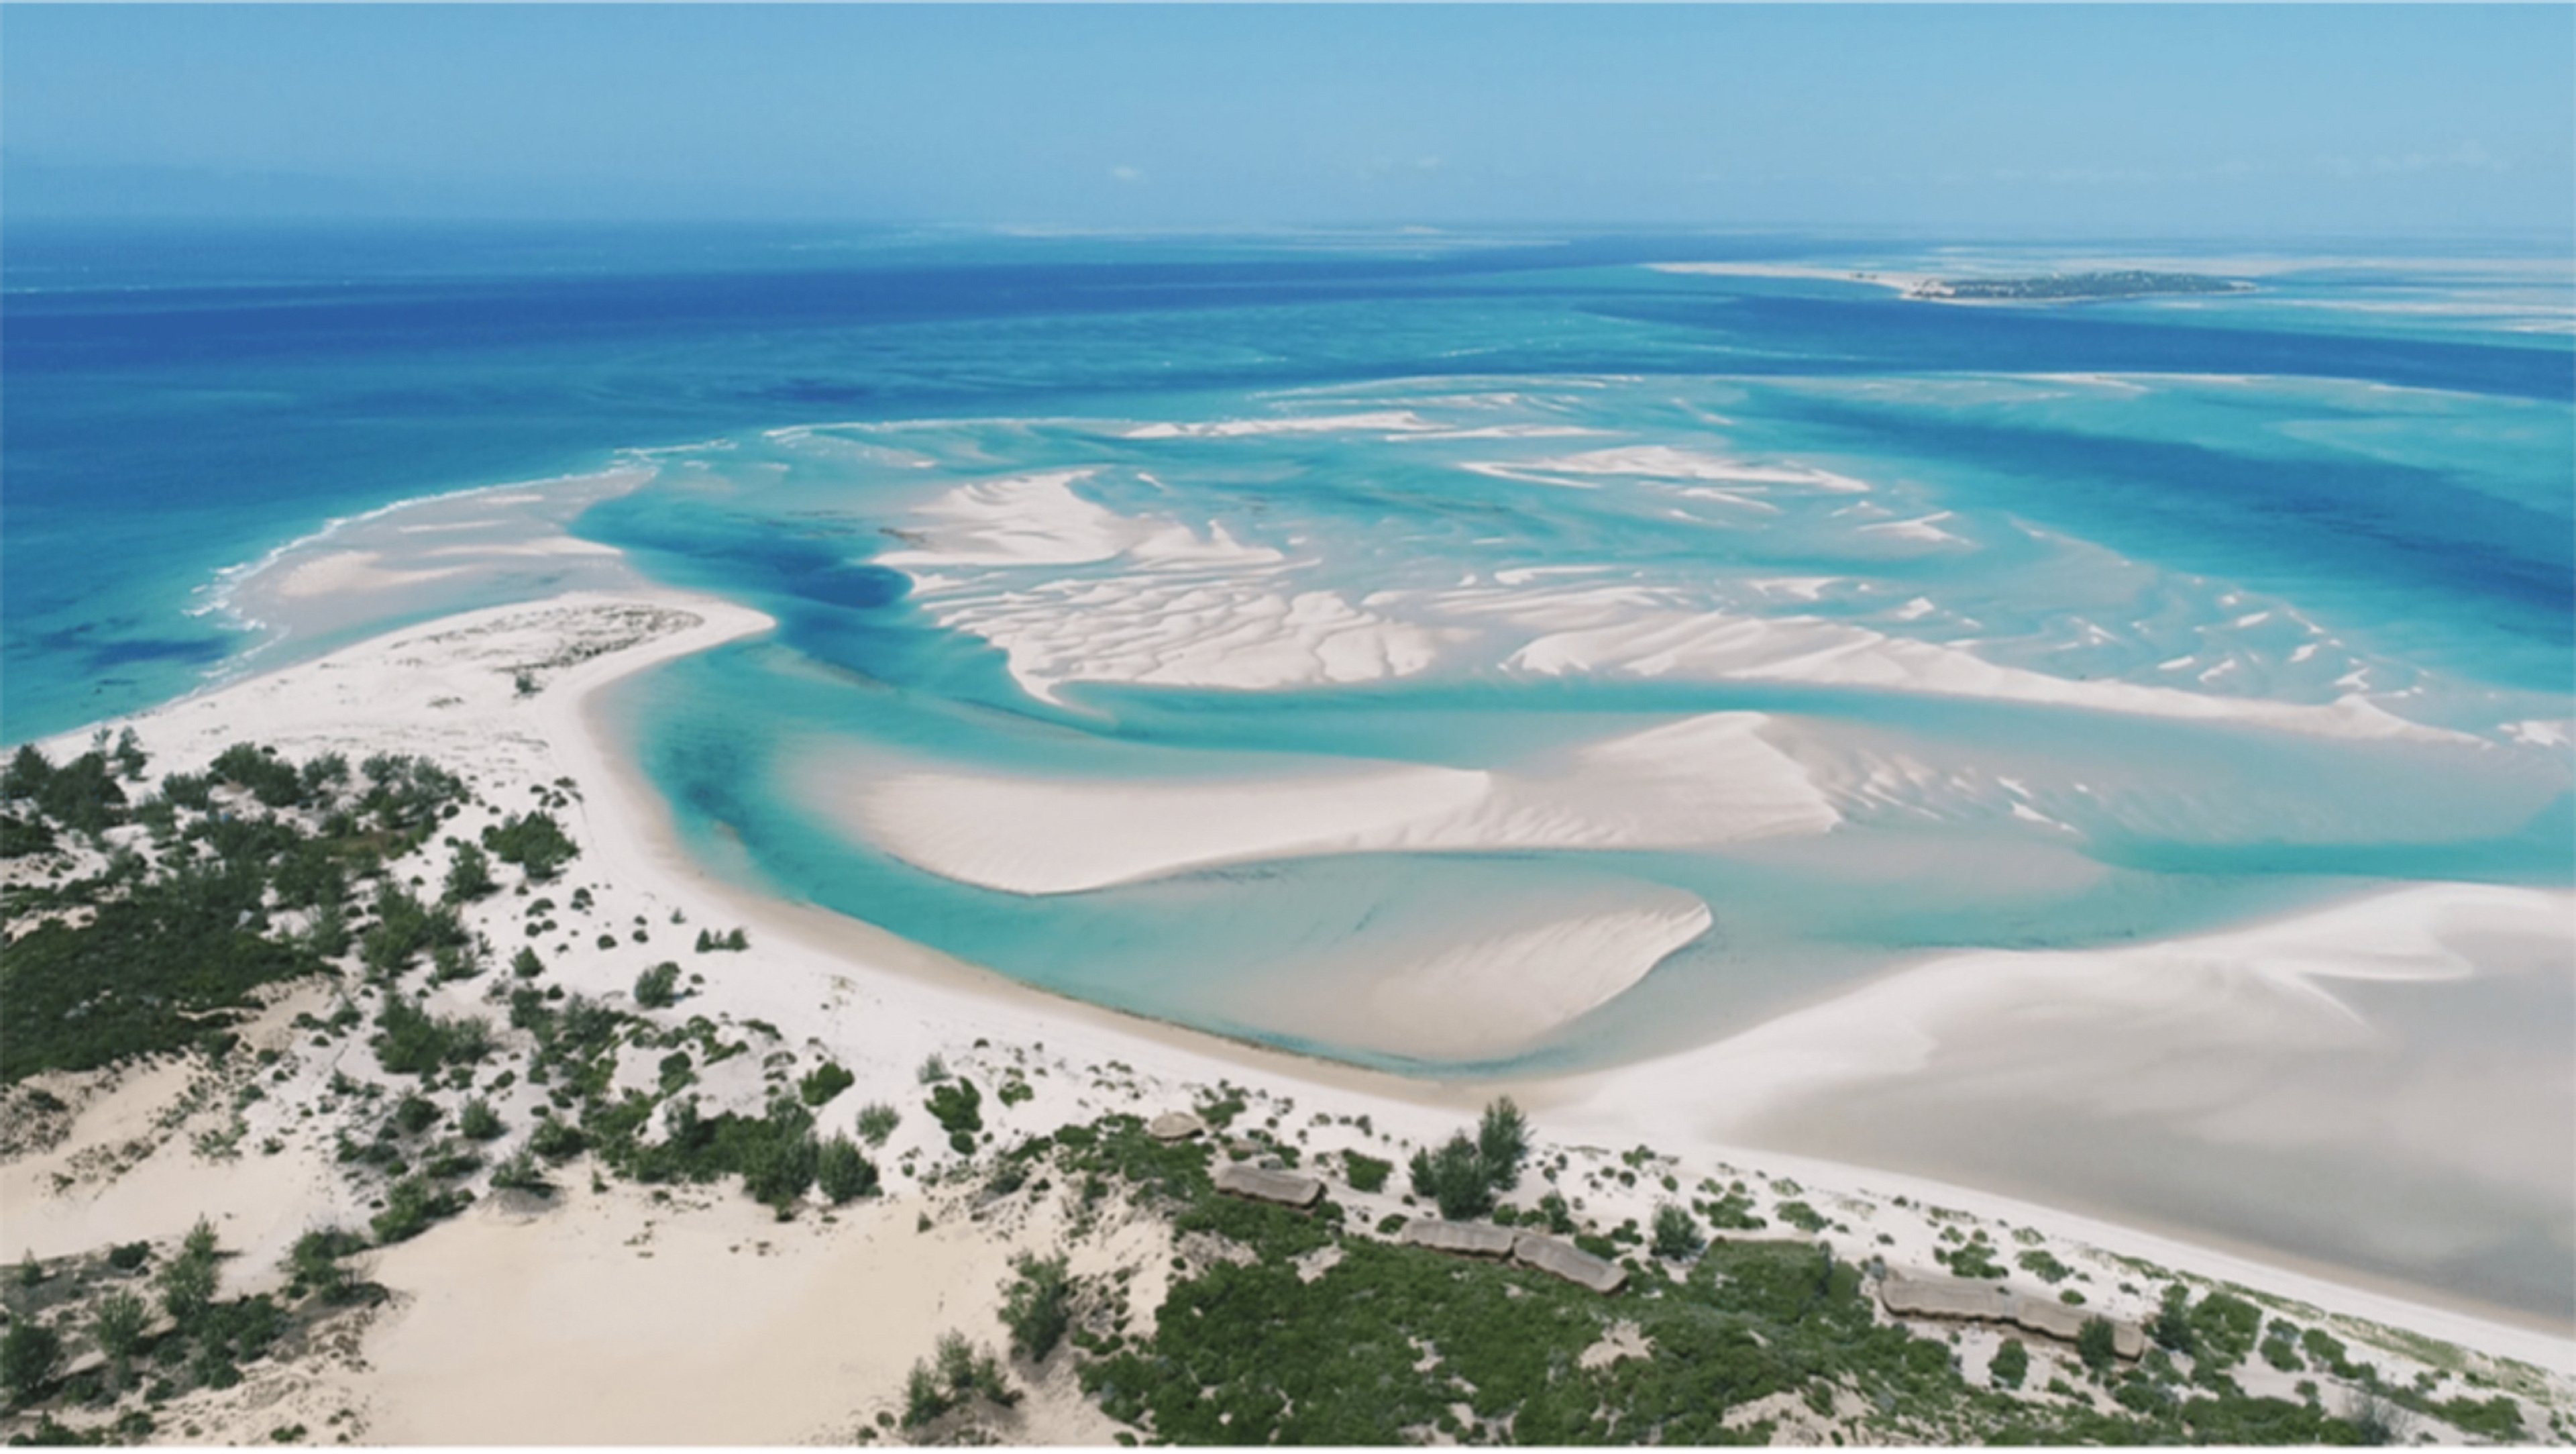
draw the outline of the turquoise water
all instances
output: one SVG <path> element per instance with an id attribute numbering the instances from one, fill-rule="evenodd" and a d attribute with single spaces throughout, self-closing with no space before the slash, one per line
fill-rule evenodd
<path id="1" fill-rule="evenodd" d="M 716 873 L 858 916 L 1035 985 L 1221 1033 L 1433 1076 L 1579 1069 L 1694 1046 L 1941 950 L 2112 945 L 2219 927 L 2409 879 L 2576 884 L 2576 265 L 2563 251 L 2365 248 L 2258 258 L 2252 294 L 2036 309 L 1925 306 L 1849 280 L 1664 273 L 1668 260 L 1937 271 L 1915 245 L 1772 237 L 1028 239 L 918 231 L 35 233 L 11 227 L 0 338 L 0 741 L 44 736 L 420 617 L 639 573 L 758 605 L 778 631 L 622 683 L 612 715 L 690 845 Z M 1873 1142 L 1866 1096 L 1805 1107 L 1789 1141 L 2264 1245 L 2564 1319 L 2575 1254 L 2566 1199 L 2406 1161 L 2373 1139 L 2290 1158 L 2046 1101 L 2001 1113 L 1976 1085 L 1909 1106 L 1902 1081 Z M 2485 1046 L 2545 1046 L 2527 1120 L 2567 1122 L 2568 997 L 2503 981 L 2408 1010 L 2403 1054 L 2298 1071 L 2402 1101 L 2405 1075 L 2475 1068 Z M 259 584 L 335 549 L 404 550 L 401 524 L 440 515 L 481 547 L 562 528 L 625 553 L 561 567 L 492 554 L 416 590 L 281 602 Z M 1424 964 L 1547 987 L 1615 968 L 1608 989 L 1508 1031 L 1432 1045 L 1370 1018 L 1376 992 Z M 332 525 L 419 496 L 615 467 L 651 478 L 595 504 L 572 482 L 505 510 L 474 499 Z M 1249 833 L 1304 811 L 1376 836 Z M 2061 255 L 1985 246 L 1976 267 L 2042 272 Z M 2086 251 L 2192 266 L 2165 244 Z M 1741 811 L 1770 832 L 1685 833 Z M 2416 1220 L 2366 1211 L 2402 1183 Z"/>
<path id="2" fill-rule="evenodd" d="M 1950 946 L 2074 946 L 2177 933 L 2409 876 L 2557 884 L 2571 876 L 2567 753 L 2512 726 L 2566 717 L 2564 622 L 2539 600 L 2566 519 L 2567 409 L 2538 401 L 2311 380 L 1945 376 L 1908 379 L 1438 378 L 1389 385 L 1159 398 L 1156 411 L 787 430 L 676 459 L 655 486 L 596 507 L 581 525 L 665 576 L 751 600 L 780 616 L 778 636 L 692 660 L 631 687 L 623 706 L 638 750 L 696 838 L 791 891 L 1056 990 L 1225 1031 L 1402 1066 L 1406 1057 L 1322 1043 L 1259 1008 L 1383 950 L 1489 935 L 1496 906 L 1675 888 L 1710 906 L 1715 925 L 1611 1007 L 1480 1069 L 1583 1065 L 1701 1041 L 1907 956 Z M 944 878 L 854 825 L 829 784 L 918 772 L 1118 782 L 1257 775 L 1320 759 L 1507 770 L 1661 722 L 1727 710 L 1770 713 L 1833 788 L 1839 828 L 1696 851 L 1542 848 L 1310 857 L 1208 867 L 1085 892 L 1029 895 Z M 1959 694 L 1730 677 L 1733 667 L 1608 658 L 1559 674 L 1526 657 L 1571 592 L 1632 592 L 1616 612 L 1815 623 L 2083 682 L 2124 682 L 2233 703 L 2324 705 L 2357 693 L 2436 733 L 2369 739 Z M 1069 470 L 1090 522 L 1176 522 L 1232 554 L 1167 566 L 1151 547 L 1041 546 L 1100 559 L 932 561 L 951 491 Z M 1294 661 L 1263 690 L 1228 690 L 1239 657 L 1268 641 L 1267 602 L 1324 592 L 1391 625 L 1447 633 L 1420 664 L 1335 682 Z M 1222 435 L 1168 429 L 1340 419 L 1331 429 Z M 2180 450 L 2192 474 L 2176 492 L 2132 498 Z M 1678 451 L 1599 474 L 1602 450 Z M 1872 528 L 1937 516 L 1938 539 Z M 1032 635 L 1058 655 L 1014 673 Z M 2486 551 L 2472 591 L 2455 557 Z M 2407 511 L 2426 539 L 2385 533 Z"/>

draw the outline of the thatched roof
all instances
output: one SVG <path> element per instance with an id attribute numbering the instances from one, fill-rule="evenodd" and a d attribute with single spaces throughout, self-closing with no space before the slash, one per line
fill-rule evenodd
<path id="1" fill-rule="evenodd" d="M 1508 1229 L 1487 1223 L 1452 1222 L 1438 1219 L 1415 1219 L 1403 1228 L 1399 1238 L 1402 1243 L 1459 1255 L 1501 1258 L 1509 1256 L 1513 1250 L 1516 1235 Z"/>
<path id="2" fill-rule="evenodd" d="M 1604 1295 L 1614 1294 L 1623 1287 L 1628 1275 L 1625 1269 L 1556 1238 L 1524 1231 L 1515 1238 L 1512 1250 L 1513 1260 L 1572 1282 Z"/>
<path id="3" fill-rule="evenodd" d="M 1881 1283 L 1877 1296 L 1892 1315 L 2006 1322 L 2037 1334 L 2069 1342 L 2077 1340 L 2084 1325 L 2098 1314 L 2055 1300 L 2013 1293 L 1998 1284 L 1923 1273 L 1893 1272 Z M 2136 1324 L 2112 1319 L 2114 1353 L 2124 1359 L 2143 1357 L 2146 1339 Z"/>
<path id="4" fill-rule="evenodd" d="M 1323 1197 L 1324 1185 L 1320 1179 L 1286 1171 L 1261 1168 L 1242 1163 L 1227 1162 L 1219 1165 L 1214 1174 L 1214 1185 L 1218 1191 L 1300 1209 L 1311 1207 Z"/>

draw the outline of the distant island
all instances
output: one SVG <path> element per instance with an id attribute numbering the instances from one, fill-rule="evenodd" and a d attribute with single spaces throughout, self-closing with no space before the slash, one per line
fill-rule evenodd
<path id="1" fill-rule="evenodd" d="M 1909 298 L 1956 301 L 2063 301 L 2252 291 L 2252 283 L 2189 273 L 2166 273 L 2132 269 L 2018 278 L 1978 279 L 1925 279 L 1906 291 Z"/>

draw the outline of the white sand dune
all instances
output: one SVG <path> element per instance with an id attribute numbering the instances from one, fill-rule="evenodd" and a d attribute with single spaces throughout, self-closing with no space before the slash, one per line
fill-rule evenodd
<path id="1" fill-rule="evenodd" d="M 1330 853 L 1538 848 L 1645 849 L 1708 846 L 1780 834 L 1827 832 L 1839 816 L 1794 760 L 1761 735 L 1770 719 L 1751 712 L 1699 716 L 1583 747 L 1553 763 L 1507 773 L 1410 764 L 1302 765 L 1300 770 L 1192 781 L 1085 781 L 910 770 L 883 775 L 822 756 L 802 770 L 807 791 L 855 832 L 918 867 L 961 881 L 1024 895 L 1075 892 L 1226 863 Z"/>

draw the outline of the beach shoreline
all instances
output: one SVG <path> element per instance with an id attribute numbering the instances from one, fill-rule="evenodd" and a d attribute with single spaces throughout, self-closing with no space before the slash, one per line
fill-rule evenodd
<path id="1" fill-rule="evenodd" d="M 2162 1259 L 2334 1312 L 2387 1321 L 2552 1369 L 2576 1371 L 2576 1342 L 2507 1320 L 2433 1306 L 2182 1240 L 1906 1175 L 1735 1145 L 1641 1108 L 1674 1102 L 1670 1068 L 1653 1063 L 1561 1078 L 1424 1081 L 1232 1041 L 1055 996 L 898 939 L 858 920 L 730 885 L 688 856 L 660 799 L 621 753 L 601 698 L 611 686 L 677 657 L 753 638 L 774 624 L 763 613 L 698 594 L 662 589 L 572 596 L 466 612 L 230 684 L 130 718 L 157 758 L 174 768 L 204 761 L 225 741 L 249 737 L 299 751 L 408 749 L 451 761 L 500 800 L 567 778 L 578 792 L 568 825 L 585 850 L 579 877 L 600 879 L 611 913 L 748 927 L 761 973 L 709 984 L 708 1003 L 736 1017 L 774 1019 L 790 1038 L 847 1049 L 864 1068 L 863 1091 L 906 1086 L 914 1059 L 980 1042 L 1032 1044 L 1071 1063 L 1126 1065 L 1141 1080 L 1168 1087 L 1248 1079 L 1307 1106 L 1373 1118 L 1382 1131 L 1427 1144 L 1498 1091 L 1518 1096 L 1550 1139 L 1622 1141 L 1650 1135 L 1659 1151 L 1689 1162 L 1790 1168 L 1839 1194 L 1872 1199 L 1910 1194 L 2085 1240 L 2117 1254 Z M 630 640 L 552 675 L 530 699 L 513 690 L 509 664 L 550 643 L 600 639 L 601 623 L 624 621 Z M 631 969 L 611 956 L 575 953 L 555 969 L 565 984 L 594 993 L 617 993 Z M 50 742 L 55 751 L 77 751 L 88 732 Z"/>

